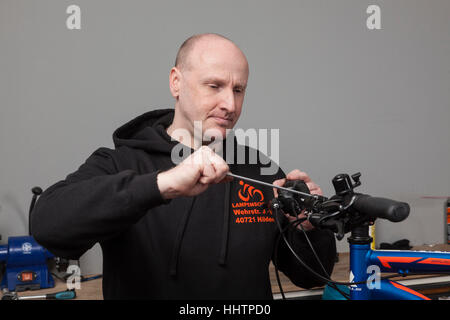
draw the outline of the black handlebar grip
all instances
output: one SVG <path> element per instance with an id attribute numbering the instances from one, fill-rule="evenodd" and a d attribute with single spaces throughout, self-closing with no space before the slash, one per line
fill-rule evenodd
<path id="1" fill-rule="evenodd" d="M 357 211 L 370 217 L 375 218 L 380 218 L 388 220 L 392 222 L 399 222 L 404 220 L 409 216 L 410 208 L 408 204 L 404 202 L 400 202 L 393 200 L 385 198 L 376 197 L 372 197 L 368 195 L 358 194 L 352 207 Z"/>

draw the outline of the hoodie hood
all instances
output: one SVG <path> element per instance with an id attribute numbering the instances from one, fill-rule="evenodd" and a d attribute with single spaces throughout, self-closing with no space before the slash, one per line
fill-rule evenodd
<path id="1" fill-rule="evenodd" d="M 157 152 L 170 154 L 172 149 L 178 142 L 176 141 L 172 141 L 170 136 L 166 133 L 166 128 L 172 123 L 174 115 L 174 109 L 163 109 L 147 112 L 137 117 L 118 128 L 113 134 L 113 139 L 115 147 L 125 146 L 136 149 L 141 149 L 151 153 Z"/>

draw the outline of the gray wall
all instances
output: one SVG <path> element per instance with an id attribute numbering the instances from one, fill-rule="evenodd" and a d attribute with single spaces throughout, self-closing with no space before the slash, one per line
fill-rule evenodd
<path id="1" fill-rule="evenodd" d="M 194 33 L 215 32 L 230 37 L 244 50 L 250 63 L 251 75 L 243 113 L 238 128 L 281 128 L 280 163 L 286 171 L 297 168 L 307 171 L 329 196 L 332 191 L 330 180 L 336 173 L 362 171 L 362 192 L 410 202 L 412 209 L 409 220 L 397 224 L 381 222 L 377 223 L 377 240 L 391 242 L 407 237 L 415 245 L 443 242 L 443 199 L 426 199 L 422 196 L 450 196 L 450 62 L 450 1 L 377 1 L 298 1 L 105 1 L 42 1 L 0 0 L 0 233 L 4 237 L 26 234 L 27 214 L 32 186 L 47 187 L 74 171 L 99 146 L 112 147 L 111 132 L 121 124 L 149 109 L 174 106 L 168 88 L 168 72 L 173 63 L 177 49 L 183 40 Z M 101 273 L 101 251 L 95 247 L 82 258 L 82 273 Z M 66 25 L 66 9 L 71 3 L 81 6 L 81 30 L 67 30 Z M 366 26 L 366 9 L 371 3 L 381 6 L 381 30 L 368 30 Z M 339 251 L 346 251 L 346 241 L 339 243 Z"/>

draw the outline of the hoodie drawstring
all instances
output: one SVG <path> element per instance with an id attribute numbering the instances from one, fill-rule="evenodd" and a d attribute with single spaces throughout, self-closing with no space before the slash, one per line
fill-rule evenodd
<path id="1" fill-rule="evenodd" d="M 193 197 L 189 208 L 182 217 L 178 228 L 170 264 L 170 269 L 169 274 L 172 276 L 176 276 L 177 272 L 178 261 L 180 253 L 181 245 L 184 235 L 187 224 L 195 202 L 196 197 Z M 219 265 L 225 265 L 226 263 L 228 245 L 229 227 L 229 218 L 230 204 L 231 198 L 230 193 L 231 183 L 226 183 L 225 186 L 224 207 L 223 216 L 222 239 L 219 257 Z"/>
<path id="2" fill-rule="evenodd" d="M 229 219 L 230 203 L 231 199 L 230 194 L 231 183 L 226 183 L 225 186 L 224 207 L 223 218 L 222 241 L 219 258 L 219 264 L 221 265 L 225 265 L 226 261 L 228 244 L 229 226 Z"/>
<path id="3" fill-rule="evenodd" d="M 189 210 L 185 211 L 185 214 L 183 215 L 178 227 L 177 234 L 175 239 L 175 243 L 172 254 L 169 273 L 172 276 L 176 276 L 179 256 L 181 245 L 187 224 L 195 202 L 196 197 L 191 197 L 193 198 L 190 198 L 191 203 L 189 207 Z"/>

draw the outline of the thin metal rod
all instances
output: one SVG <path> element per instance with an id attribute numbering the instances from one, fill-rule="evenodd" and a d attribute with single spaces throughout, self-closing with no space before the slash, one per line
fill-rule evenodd
<path id="1" fill-rule="evenodd" d="M 21 300 L 39 299 L 46 299 L 46 295 L 37 295 L 35 296 L 26 296 L 20 297 L 19 295 L 18 299 Z"/>
<path id="2" fill-rule="evenodd" d="M 228 176 L 235 178 L 244 180 L 258 184 L 278 189 L 293 193 L 294 193 L 307 197 L 317 199 L 319 199 L 319 196 L 301 192 L 296 190 L 283 187 L 274 185 L 266 182 L 261 181 L 246 177 L 238 175 L 231 173 L 227 173 L 227 177 Z"/>

